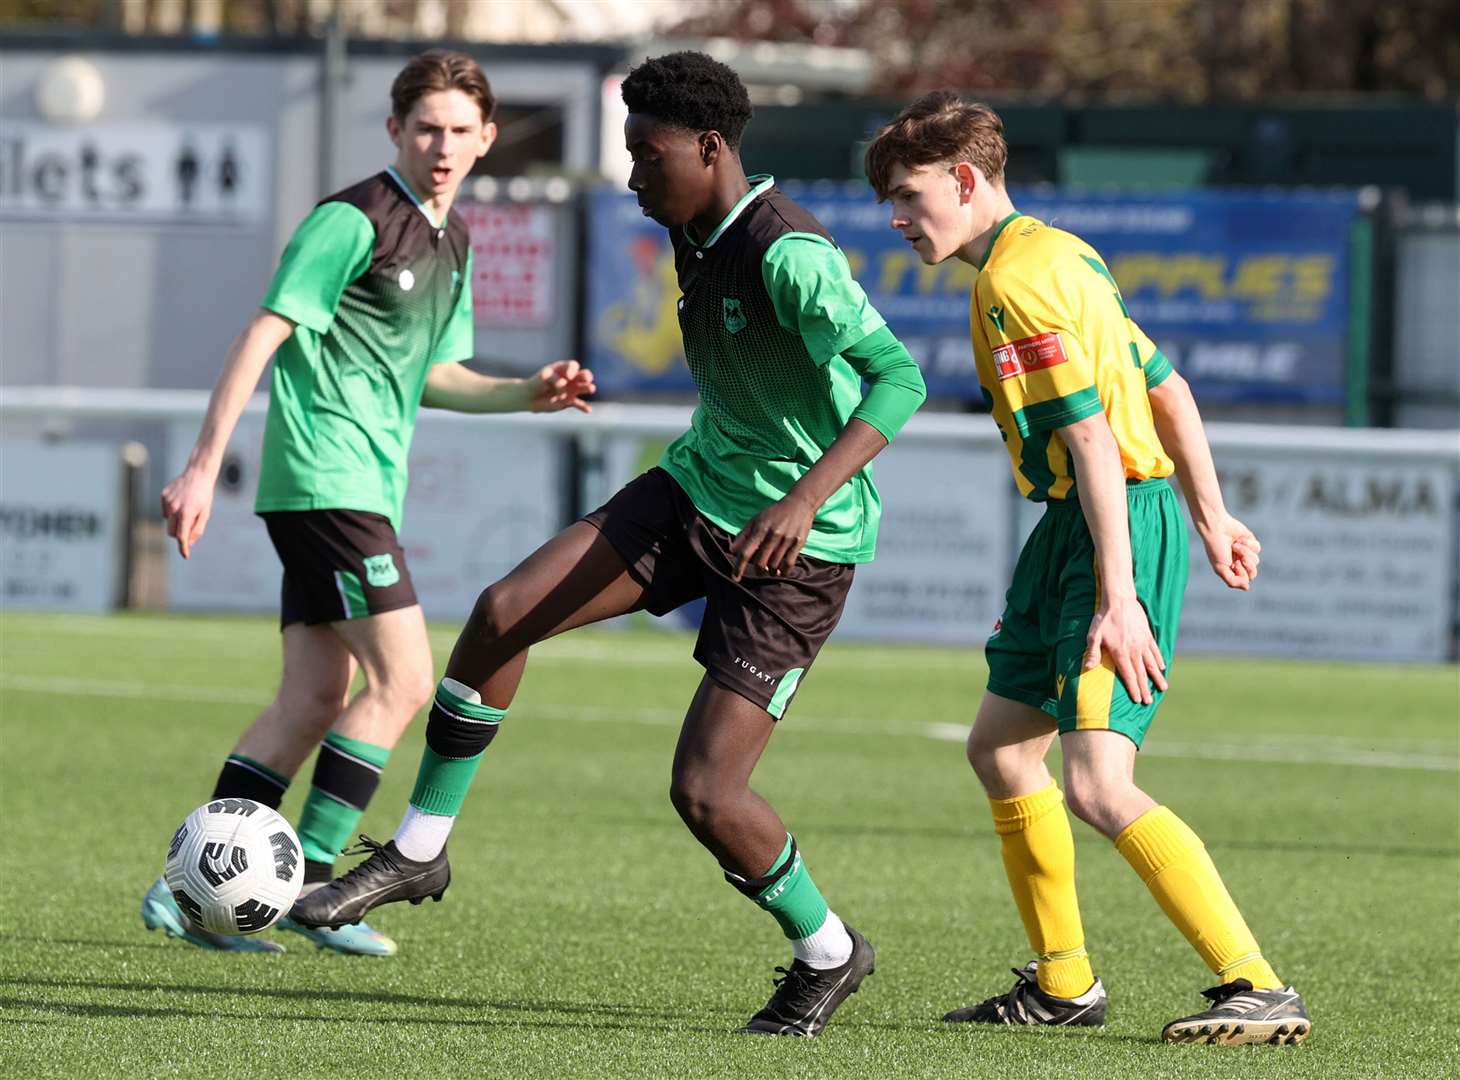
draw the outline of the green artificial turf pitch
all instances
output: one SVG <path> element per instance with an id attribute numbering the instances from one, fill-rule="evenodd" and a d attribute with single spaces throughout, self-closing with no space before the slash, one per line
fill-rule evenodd
<path id="1" fill-rule="evenodd" d="M 275 685 L 279 642 L 273 620 L 146 615 L 96 618 L 0 615 L 0 1074 L 7 1076 L 373 1076 L 1282 1077 L 1460 1076 L 1460 765 L 1456 669 L 1182 658 L 1139 767 L 1142 784 L 1203 836 L 1271 961 L 1305 995 L 1316 1029 L 1303 1047 L 1166 1047 L 1156 1040 L 1164 1022 L 1199 1008 L 1211 977 L 1106 840 L 1076 822 L 1079 882 L 1090 953 L 1112 996 L 1107 1026 L 1087 1032 L 951 1028 L 938 1020 L 947 1009 L 1007 988 L 1029 951 L 1006 887 L 997 841 L 960 743 L 983 686 L 979 651 L 831 643 L 806 682 L 753 779 L 792 828 L 829 903 L 877 946 L 877 971 L 814 1042 L 728 1035 L 763 1003 L 790 951 L 771 920 L 732 889 L 679 822 L 666 797 L 677 723 L 700 675 L 688 637 L 635 630 L 579 632 L 536 649 L 516 706 L 490 750 L 451 842 L 455 880 L 443 904 L 384 908 L 372 920 L 402 945 L 395 959 L 338 957 L 285 933 L 286 956 L 207 953 L 144 931 L 137 909 L 178 821 L 208 795 L 221 760 Z M 425 723 L 417 720 L 391 762 L 363 828 L 383 840 L 394 830 L 414 776 Z M 296 814 L 310 775 L 306 765 L 283 807 Z M 454 639 L 454 627 L 432 629 L 439 664 Z"/>

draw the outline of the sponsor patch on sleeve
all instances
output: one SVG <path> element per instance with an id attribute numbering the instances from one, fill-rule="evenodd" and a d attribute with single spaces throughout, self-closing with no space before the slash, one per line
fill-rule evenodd
<path id="1" fill-rule="evenodd" d="M 1002 380 L 1018 376 L 1030 371 L 1054 367 L 1068 360 L 1059 333 L 1051 332 L 1012 341 L 993 350 L 992 357 L 997 377 Z"/>

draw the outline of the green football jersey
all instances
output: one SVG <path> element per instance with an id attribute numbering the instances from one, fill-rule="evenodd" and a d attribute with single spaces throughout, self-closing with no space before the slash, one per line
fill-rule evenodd
<path id="1" fill-rule="evenodd" d="M 661 462 L 708 520 L 731 532 L 739 532 L 758 512 L 785 496 L 842 432 L 862 398 L 861 378 L 841 354 L 886 325 L 851 274 L 846 258 L 814 217 L 775 188 L 771 177 L 752 177 L 752 188 L 702 244 L 676 229 L 670 231 L 680 288 L 679 317 L 687 363 L 701 397 L 689 430 L 668 447 Z M 881 503 L 868 465 L 839 487 L 819 510 L 803 551 L 809 556 L 833 562 L 862 563 L 874 558 Z"/>
<path id="2" fill-rule="evenodd" d="M 474 352 L 469 234 L 464 219 L 453 209 L 442 224 L 434 221 L 393 168 L 322 201 L 295 231 L 261 306 L 297 324 L 275 357 L 255 511 L 346 509 L 381 513 L 399 532 L 408 477 L 407 459 L 427 374 L 434 363 L 469 360 Z"/>

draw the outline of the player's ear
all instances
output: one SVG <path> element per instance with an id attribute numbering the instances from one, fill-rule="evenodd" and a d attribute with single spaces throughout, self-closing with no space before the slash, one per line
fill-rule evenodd
<path id="1" fill-rule="evenodd" d="M 386 129 L 393 145 L 399 148 L 401 140 L 402 128 L 396 116 L 392 113 L 386 117 Z"/>
<path id="2" fill-rule="evenodd" d="M 723 136 L 719 132 L 711 131 L 703 133 L 700 137 L 700 152 L 702 163 L 707 167 L 712 166 L 716 161 L 725 147 Z"/>
<path id="3" fill-rule="evenodd" d="M 484 156 L 490 149 L 494 142 L 497 135 L 497 126 L 492 122 L 489 121 L 483 126 L 480 147 L 476 156 L 479 158 Z"/>
<path id="4" fill-rule="evenodd" d="M 976 168 L 967 162 L 959 162 L 954 168 L 955 179 L 957 180 L 960 204 L 965 204 L 971 200 L 979 184 L 985 182 Z"/>

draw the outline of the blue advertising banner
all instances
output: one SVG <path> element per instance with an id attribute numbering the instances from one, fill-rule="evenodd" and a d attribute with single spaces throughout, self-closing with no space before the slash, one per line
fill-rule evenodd
<path id="1" fill-rule="evenodd" d="M 1196 191 L 1176 193 L 1066 194 L 1053 189 L 1015 188 L 1009 193 L 1018 209 L 1079 235 L 1101 252 L 1120 286 L 1133 316 L 1193 385 L 1201 401 L 1223 404 L 1277 402 L 1334 406 L 1344 403 L 1350 232 L 1358 208 L 1354 193 Z M 587 304 L 589 361 L 603 390 L 693 390 L 683 359 L 676 316 L 677 288 L 666 231 L 642 215 L 631 194 L 604 189 L 593 193 L 590 203 Z M 784 184 L 838 240 L 870 298 L 921 365 L 932 396 L 978 400 L 968 332 L 968 297 L 975 271 L 956 259 L 928 268 L 889 225 L 889 215 L 863 184 Z"/>

